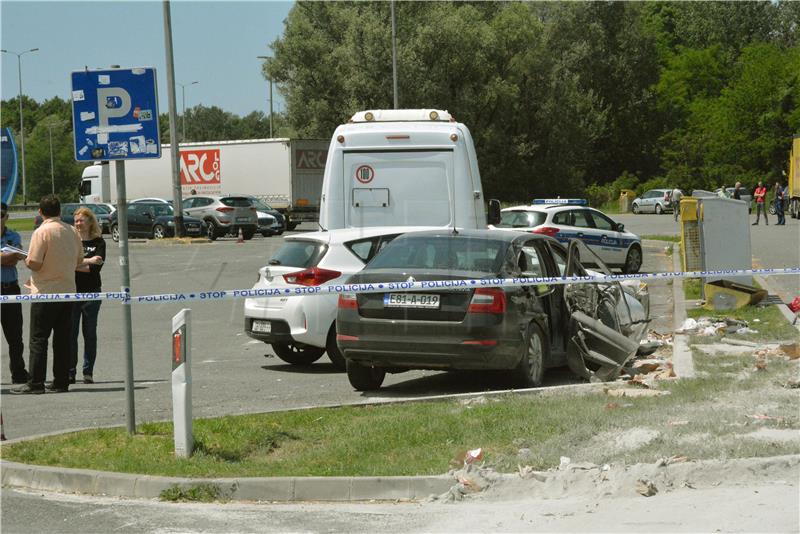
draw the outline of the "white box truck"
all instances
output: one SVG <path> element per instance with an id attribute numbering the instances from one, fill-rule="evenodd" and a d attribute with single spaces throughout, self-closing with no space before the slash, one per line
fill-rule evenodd
<path id="1" fill-rule="evenodd" d="M 337 128 L 330 143 L 324 177 L 320 213 L 320 226 L 327 230 L 380 226 L 423 226 L 483 229 L 487 227 L 483 192 L 473 140 L 467 126 L 455 121 L 447 111 L 428 109 L 376 110 L 357 112 L 348 122 Z M 499 220 L 499 201 L 489 201 L 490 224 Z"/>
<path id="2" fill-rule="evenodd" d="M 259 139 L 251 140 L 187 143 L 180 145 L 180 166 L 182 194 L 184 198 L 193 194 L 249 194 L 257 197 L 290 216 L 289 230 L 300 222 L 318 220 L 323 177 L 329 141 L 320 139 Z M 171 150 L 169 145 L 162 145 L 162 158 L 125 161 L 127 199 L 131 200 L 144 197 L 172 198 Z M 116 166 L 107 162 L 99 162 L 84 169 L 80 188 L 81 202 L 116 202 Z"/>

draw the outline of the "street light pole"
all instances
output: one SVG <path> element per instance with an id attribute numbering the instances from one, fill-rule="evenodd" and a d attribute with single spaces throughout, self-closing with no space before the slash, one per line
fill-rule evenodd
<path id="1" fill-rule="evenodd" d="M 186 134 L 185 132 L 186 128 L 185 105 L 185 89 L 186 85 L 190 85 L 199 84 L 199 81 L 193 81 L 187 84 L 177 83 L 181 87 L 182 93 L 182 141 L 186 143 Z"/>
<path id="2" fill-rule="evenodd" d="M 63 122 L 58 121 L 50 123 L 44 125 L 48 128 L 49 141 L 51 172 L 51 193 L 55 196 L 54 179 L 54 159 L 53 155 L 52 134 L 52 130 L 54 127 L 63 126 Z"/>
<path id="3" fill-rule="evenodd" d="M 21 60 L 21 56 L 30 52 L 35 52 L 39 50 L 39 48 L 33 48 L 19 53 L 4 49 L 0 50 L 4 53 L 10 53 L 16 55 L 18 59 L 19 100 L 20 128 L 20 141 L 21 155 L 22 171 L 23 193 L 23 204 L 27 204 L 27 197 L 26 174 L 25 159 L 24 136 L 24 122 L 23 117 L 22 94 Z"/>
<path id="4" fill-rule="evenodd" d="M 269 106 L 270 104 L 269 112 L 269 120 L 270 134 L 270 138 L 273 138 L 273 82 L 271 78 L 268 78 L 269 82 Z M 264 60 L 270 59 L 269 56 L 257 56 L 258 59 L 266 59 Z"/>

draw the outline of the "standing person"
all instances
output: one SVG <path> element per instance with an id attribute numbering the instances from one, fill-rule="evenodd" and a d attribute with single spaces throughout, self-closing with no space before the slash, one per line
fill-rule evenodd
<path id="1" fill-rule="evenodd" d="M 24 353 L 24 345 L 22 332 L 23 324 L 22 305 L 18 301 L 0 304 L 0 319 L 4 336 L 9 346 L 10 367 L 12 384 L 23 384 L 28 381 L 28 374 L 25 368 Z M 20 295 L 20 290 L 16 265 L 20 259 L 24 259 L 24 255 L 13 252 L 2 252 L 2 285 L 0 289 L 0 294 L 7 295 Z M 21 249 L 22 245 L 20 235 L 6 226 L 8 218 L 8 206 L 2 202 L 1 209 L 0 226 L 2 230 L 2 247 L 9 246 Z"/>
<path id="2" fill-rule="evenodd" d="M 733 197 L 733 198 L 737 200 L 741 200 L 741 182 L 736 181 L 734 188 Z"/>
<path id="3" fill-rule="evenodd" d="M 674 216 L 674 220 L 677 221 L 679 217 L 680 206 L 680 202 L 682 198 L 683 194 L 681 190 L 677 187 L 672 190 L 671 196 L 671 202 Z"/>
<path id="4" fill-rule="evenodd" d="M 718 196 L 722 198 L 728 198 L 727 189 L 725 185 L 723 184 L 721 188 L 719 189 Z"/>
<path id="5" fill-rule="evenodd" d="M 758 181 L 758 184 L 754 192 L 754 197 L 756 202 L 757 214 L 757 219 L 752 225 L 758 225 L 760 220 L 761 214 L 763 213 L 766 225 L 768 225 L 768 218 L 767 214 L 768 212 L 765 208 L 765 203 L 767 191 L 766 187 L 763 186 L 762 181 Z"/>
<path id="6" fill-rule="evenodd" d="M 80 266 L 76 269 L 75 276 L 76 291 L 80 293 L 101 292 L 101 282 L 100 271 L 105 261 L 106 253 L 106 245 L 94 213 L 86 207 L 81 207 L 74 212 L 74 225 L 82 242 L 83 248 L 83 260 Z M 78 353 L 78 340 L 82 321 L 83 325 L 82 329 L 84 344 L 83 369 L 83 381 L 87 384 L 93 383 L 93 370 L 97 352 L 97 325 L 99 312 L 102 300 L 77 302 L 75 306 L 72 324 L 71 363 L 69 371 L 70 383 L 75 383 Z"/>
<path id="7" fill-rule="evenodd" d="M 781 185 L 780 182 L 776 182 L 775 189 L 775 197 L 774 201 L 775 203 L 776 215 L 778 219 L 777 225 L 785 225 L 784 204 L 784 189 Z"/>
<path id="8" fill-rule="evenodd" d="M 61 205 L 56 195 L 47 195 L 39 202 L 39 213 L 43 220 L 41 226 L 32 235 L 26 264 L 32 272 L 31 277 L 25 285 L 33 294 L 75 293 L 75 269 L 83 263 L 82 244 L 75 230 L 60 219 Z M 10 391 L 15 394 L 40 394 L 45 392 L 45 384 L 49 336 L 53 333 L 53 384 L 47 388 L 55 392 L 68 392 L 69 386 L 70 338 L 74 303 L 70 301 L 33 301 L 31 305 L 29 343 L 29 378 L 26 384 Z"/>

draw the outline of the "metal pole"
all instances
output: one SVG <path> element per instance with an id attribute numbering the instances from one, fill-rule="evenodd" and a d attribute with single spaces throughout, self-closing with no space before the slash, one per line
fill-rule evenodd
<path id="1" fill-rule="evenodd" d="M 182 91 L 182 120 L 181 118 L 182 126 L 182 132 L 181 141 L 186 142 L 186 132 L 185 134 L 186 127 L 185 104 L 185 85 L 180 83 Z"/>
<path id="2" fill-rule="evenodd" d="M 23 194 L 23 204 L 27 204 L 26 170 L 25 159 L 24 130 L 22 98 L 21 58 L 21 54 L 17 54 L 18 60 L 19 99 L 20 129 L 20 140 L 21 154 L 22 172 Z"/>
<path id="3" fill-rule="evenodd" d="M 397 72 L 396 49 L 396 31 L 395 8 L 395 4 L 394 0 L 391 0 L 390 4 L 391 12 L 392 42 L 392 56 L 393 78 L 393 101 L 394 109 L 399 109 L 398 100 L 398 87 Z"/>
<path id="4" fill-rule="evenodd" d="M 269 89 L 270 111 L 269 121 L 270 131 L 270 138 L 273 138 L 273 83 L 270 77 L 269 84 Z"/>
<path id="5" fill-rule="evenodd" d="M 176 236 L 185 237 L 185 230 L 183 222 L 182 195 L 180 177 L 180 150 L 177 135 L 177 120 L 172 38 L 171 25 L 170 5 L 169 0 L 164 0 L 163 5 L 164 30 L 169 110 L 171 161 L 174 215 Z"/>
<path id="6" fill-rule="evenodd" d="M 119 242 L 120 256 L 119 260 L 122 277 L 121 291 L 129 297 L 130 293 L 130 277 L 129 266 L 127 200 L 126 195 L 125 172 L 125 160 L 116 160 L 117 207 L 119 231 Z M 126 413 L 127 430 L 129 434 L 135 434 L 135 414 L 134 391 L 132 331 L 131 303 L 129 298 L 123 301 L 123 332 L 125 340 L 126 354 L 126 366 L 125 387 L 127 408 Z"/>
<path id="7" fill-rule="evenodd" d="M 52 125 L 48 125 L 49 141 L 50 152 L 51 174 L 51 192 L 54 196 L 55 193 L 54 184 L 54 169 L 53 158 L 52 135 Z"/>

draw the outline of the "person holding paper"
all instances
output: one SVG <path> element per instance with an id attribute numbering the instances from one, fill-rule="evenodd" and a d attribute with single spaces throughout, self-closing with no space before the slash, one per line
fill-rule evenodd
<path id="1" fill-rule="evenodd" d="M 39 203 L 39 212 L 44 221 L 33 233 L 26 263 L 31 272 L 31 277 L 25 285 L 33 295 L 45 294 L 74 293 L 76 289 L 75 280 L 75 271 L 83 262 L 83 246 L 75 229 L 60 219 L 61 207 L 59 197 L 47 194 Z M 29 357 L 29 378 L 27 383 L 10 391 L 14 394 L 41 394 L 45 392 L 45 385 L 49 337 L 53 334 L 53 370 L 54 380 L 47 390 L 55 392 L 67 392 L 69 388 L 69 367 L 71 348 L 71 333 L 74 302 L 70 300 L 32 301 L 30 311 Z"/>
<path id="2" fill-rule="evenodd" d="M 0 321 L 2 325 L 3 334 L 9 346 L 10 367 L 12 384 L 25 384 L 29 378 L 25 367 L 24 354 L 22 305 L 18 302 L 0 304 Z M 21 249 L 22 245 L 20 235 L 6 226 L 8 218 L 8 206 L 3 202 L 1 208 L 0 226 L 2 230 L 2 285 L 0 289 L 0 293 L 4 295 L 17 295 L 21 293 L 18 281 L 18 273 L 16 265 L 25 255 L 9 250 L 5 247 Z"/>

